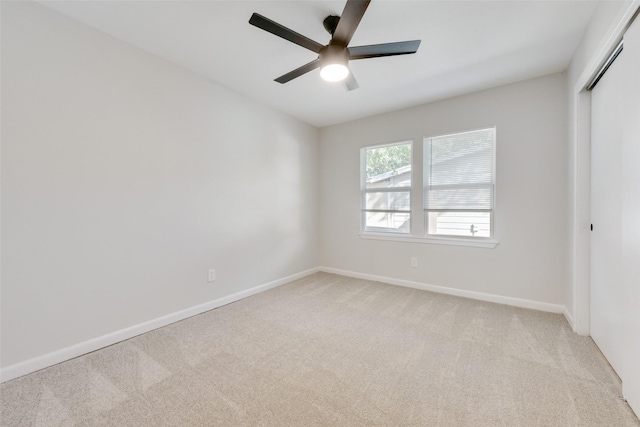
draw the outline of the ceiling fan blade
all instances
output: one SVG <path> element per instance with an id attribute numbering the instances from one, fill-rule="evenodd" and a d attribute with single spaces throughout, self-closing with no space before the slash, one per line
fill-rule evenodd
<path id="1" fill-rule="evenodd" d="M 276 82 L 283 84 L 296 78 L 319 67 L 320 67 L 320 61 L 321 60 L 317 59 L 300 67 L 290 72 L 275 79 Z"/>
<path id="2" fill-rule="evenodd" d="M 371 0 L 348 0 L 343 11 L 335 31 L 332 36 L 331 43 L 340 45 L 347 46 L 356 30 Z"/>
<path id="3" fill-rule="evenodd" d="M 420 40 L 414 40 L 410 41 L 398 42 L 352 47 L 348 48 L 350 54 L 349 59 L 353 60 L 378 57 L 411 54 L 416 53 L 421 42 Z"/>
<path id="4" fill-rule="evenodd" d="M 350 68 L 349 70 L 349 74 L 348 75 L 343 82 L 346 90 L 351 91 L 359 88 L 359 85 L 353 74 L 353 73 Z"/>
<path id="5" fill-rule="evenodd" d="M 296 44 L 312 51 L 318 54 L 324 46 L 300 34 L 257 13 L 253 13 L 249 21 L 250 24 Z"/>

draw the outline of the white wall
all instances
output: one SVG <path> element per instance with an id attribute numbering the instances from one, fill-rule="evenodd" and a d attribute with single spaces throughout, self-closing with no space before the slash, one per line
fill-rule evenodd
<path id="1" fill-rule="evenodd" d="M 187 308 L 316 267 L 317 257 L 318 130 L 241 96 L 199 76 L 96 31 L 31 2 L 2 2 L 2 315 L 2 367 L 6 367 Z M 216 268 L 218 278 L 214 285 L 207 283 L 207 268 Z"/>
<path id="2" fill-rule="evenodd" d="M 568 258 L 568 206 L 565 75 L 555 74 L 464 96 L 322 129 L 320 150 L 321 188 L 321 216 L 320 261 L 322 266 L 349 271 L 541 302 L 564 305 Z M 359 163 L 360 148 L 366 145 L 410 139 L 421 145 L 423 136 L 437 135 L 497 125 L 497 153 L 495 235 L 500 244 L 492 249 L 362 239 L 358 234 L 360 229 Z M 408 263 L 413 255 L 419 258 L 419 268 L 411 268 Z"/>

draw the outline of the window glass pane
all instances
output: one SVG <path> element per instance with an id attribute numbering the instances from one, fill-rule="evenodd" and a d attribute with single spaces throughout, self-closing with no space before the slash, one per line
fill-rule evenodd
<path id="1" fill-rule="evenodd" d="M 412 151 L 411 143 L 398 144 L 366 149 L 365 154 L 365 174 L 366 188 L 401 187 L 411 187 L 411 169 Z"/>
<path id="2" fill-rule="evenodd" d="M 406 233 L 410 232 L 410 213 L 393 213 L 371 212 L 365 212 L 365 231 L 392 231 Z"/>
<path id="3" fill-rule="evenodd" d="M 393 191 L 386 192 L 366 192 L 366 200 L 365 209 L 390 210 L 403 210 L 410 211 L 410 192 L 408 191 L 397 192 Z"/>
<path id="4" fill-rule="evenodd" d="M 362 220 L 363 231 L 410 233 L 410 222 L 412 174 L 412 143 L 411 141 L 362 148 L 362 165 L 361 178 L 363 183 L 362 192 L 363 213 Z M 372 211 L 387 211 L 385 212 L 370 212 Z"/>
<path id="5" fill-rule="evenodd" d="M 491 237 L 491 216 L 490 212 L 428 212 L 428 233 L 432 235 L 440 235 L 474 237 Z"/>

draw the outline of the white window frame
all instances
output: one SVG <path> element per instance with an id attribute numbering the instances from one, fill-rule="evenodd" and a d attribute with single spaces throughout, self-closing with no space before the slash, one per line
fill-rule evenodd
<path id="1" fill-rule="evenodd" d="M 415 179 L 413 167 L 414 162 L 414 145 L 413 140 L 402 140 L 400 141 L 371 145 L 369 145 L 361 148 L 360 154 L 361 204 L 361 234 L 367 233 L 368 234 L 406 236 L 410 236 L 414 215 L 411 208 L 407 211 L 403 210 L 388 210 L 366 209 L 366 199 L 367 193 L 386 192 L 392 193 L 395 192 L 408 192 L 411 206 L 413 205 L 413 188 Z M 366 156 L 367 150 L 407 144 L 410 145 L 412 158 L 411 167 L 411 186 L 395 187 L 387 187 L 366 189 Z M 407 213 L 409 216 L 409 231 L 397 231 L 392 229 L 379 227 L 366 227 L 366 217 L 368 212 L 397 213 Z"/>
<path id="2" fill-rule="evenodd" d="M 498 137 L 497 132 L 497 127 L 492 125 L 474 129 L 448 132 L 437 135 L 423 137 L 423 144 L 418 144 L 413 140 L 401 140 L 393 143 L 368 145 L 361 148 L 361 189 L 363 190 L 366 173 L 364 171 L 365 154 L 366 149 L 390 145 L 412 142 L 412 181 L 410 193 L 411 202 L 410 233 L 385 232 L 378 232 L 371 230 L 365 230 L 365 214 L 362 210 L 360 238 L 366 239 L 405 242 L 424 244 L 449 245 L 485 248 L 495 248 L 499 243 L 496 232 L 496 202 L 497 198 L 496 183 L 496 158 Z M 442 136 L 458 134 L 480 130 L 490 128 L 495 128 L 494 138 L 493 158 L 494 176 L 493 209 L 491 215 L 491 237 L 441 236 L 427 234 L 427 214 L 424 209 L 424 183 L 423 176 L 425 139 Z M 365 193 L 361 190 L 361 208 L 364 208 Z M 424 220 L 415 220 L 421 216 Z"/>

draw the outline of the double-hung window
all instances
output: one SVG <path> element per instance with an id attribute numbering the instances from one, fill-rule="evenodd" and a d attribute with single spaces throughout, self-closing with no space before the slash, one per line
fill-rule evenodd
<path id="1" fill-rule="evenodd" d="M 363 231 L 405 233 L 410 233 L 411 207 L 412 161 L 412 141 L 366 147 L 361 150 L 361 198 Z"/>
<path id="2" fill-rule="evenodd" d="M 495 160 L 496 127 L 491 127 L 477 130 L 424 138 L 423 144 L 414 146 L 411 141 L 369 146 L 361 148 L 361 236 L 365 238 L 439 244 L 448 244 L 492 248 L 499 244 L 494 238 Z M 424 221 L 414 221 L 423 215 Z"/>
<path id="3" fill-rule="evenodd" d="M 423 184 L 426 236 L 443 236 L 488 239 L 493 237 L 495 127 L 468 132 L 425 138 L 423 148 L 424 162 Z"/>

